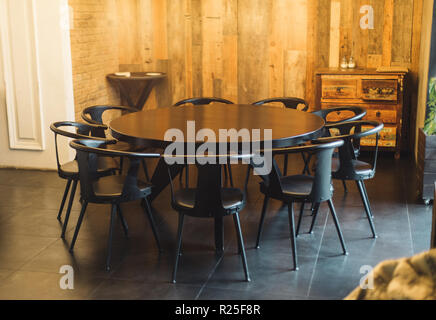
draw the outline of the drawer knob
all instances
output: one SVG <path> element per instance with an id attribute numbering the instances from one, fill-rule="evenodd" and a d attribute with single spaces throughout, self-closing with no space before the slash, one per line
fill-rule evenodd
<path id="1" fill-rule="evenodd" d="M 380 118 L 381 117 L 381 113 L 379 110 L 376 114 L 376 117 Z"/>

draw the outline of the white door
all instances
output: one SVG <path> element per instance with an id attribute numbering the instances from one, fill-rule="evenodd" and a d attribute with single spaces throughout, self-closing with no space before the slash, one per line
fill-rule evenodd
<path id="1" fill-rule="evenodd" d="M 50 124 L 55 121 L 74 120 L 74 107 L 71 56 L 69 32 L 68 0 L 0 0 L 0 167 L 36 168 L 41 169 L 55 169 L 56 165 L 53 133 L 49 129 Z M 71 152 L 66 144 L 61 151 L 62 157 L 71 157 Z"/>

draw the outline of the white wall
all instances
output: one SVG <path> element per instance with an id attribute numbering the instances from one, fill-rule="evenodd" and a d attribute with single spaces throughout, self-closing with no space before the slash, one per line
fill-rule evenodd
<path id="1" fill-rule="evenodd" d="M 35 97 L 37 107 L 32 109 L 29 104 L 23 103 L 27 99 L 19 99 L 24 95 L 29 94 L 24 81 L 10 81 L 10 74 L 14 75 L 13 68 L 28 70 L 31 66 L 24 65 L 27 68 L 21 68 L 20 64 L 28 64 L 29 52 L 26 59 L 26 52 L 17 54 L 17 49 L 10 60 L 15 63 L 5 64 L 5 52 L 14 53 L 14 45 L 8 46 L 13 42 L 0 41 L 0 66 L 0 167 L 36 168 L 41 169 L 56 169 L 56 162 L 53 133 L 49 129 L 50 124 L 55 121 L 74 120 L 74 107 L 71 56 L 68 21 L 68 0 L 0 0 L 0 5 L 9 5 L 9 22 L 8 27 L 13 37 L 21 36 L 25 32 L 19 28 L 25 28 L 25 24 L 17 22 L 15 18 L 20 15 L 21 8 L 28 6 L 33 6 L 34 26 L 34 51 L 29 50 L 37 56 L 32 56 L 36 64 Z M 35 126 L 27 134 L 38 136 L 39 131 L 41 139 L 39 150 L 23 150 L 20 144 L 11 143 L 11 139 L 17 131 L 25 137 L 27 123 Z M 62 147 L 61 154 L 63 158 L 71 158 L 73 153 L 65 143 Z M 9 102 L 9 114 L 16 116 L 15 122 L 8 123 L 7 110 Z M 0 22 L 0 28 L 5 28 L 5 24 Z M 14 82 L 14 86 L 5 82 L 6 81 Z M 41 117 L 37 116 L 40 109 Z M 23 143 L 25 147 L 26 138 Z"/>

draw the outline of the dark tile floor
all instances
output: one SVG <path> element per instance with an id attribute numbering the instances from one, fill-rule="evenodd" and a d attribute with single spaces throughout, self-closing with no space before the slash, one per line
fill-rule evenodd
<path id="1" fill-rule="evenodd" d="M 366 183 L 379 236 L 376 240 L 372 239 L 369 227 L 356 186 L 349 182 L 349 192 L 345 194 L 341 183 L 336 183 L 334 200 L 349 251 L 349 256 L 343 256 L 332 220 L 327 214 L 327 205 L 323 206 L 313 235 L 302 234 L 298 239 L 299 272 L 291 271 L 292 264 L 286 207 L 274 200 L 268 211 L 261 249 L 253 249 L 263 199 L 258 189 L 258 178 L 251 178 L 247 206 L 240 215 L 247 252 L 248 264 L 253 282 L 245 283 L 241 260 L 237 253 L 236 238 L 232 218 L 225 219 L 225 255 L 219 259 L 214 256 L 213 221 L 187 217 L 184 233 L 184 254 L 181 258 L 177 284 L 170 283 L 173 264 L 177 223 L 177 215 L 169 206 L 169 189 L 161 194 L 152 205 L 165 251 L 159 256 L 146 218 L 137 202 L 124 205 L 124 212 L 130 228 L 130 238 L 124 237 L 121 227 L 116 229 L 111 272 L 104 271 L 109 214 L 109 207 L 104 205 L 90 205 L 73 256 L 69 254 L 68 247 L 80 208 L 79 201 L 75 202 L 65 242 L 59 238 L 61 227 L 56 217 L 65 183 L 55 172 L 0 170 L 0 299 L 255 299 L 289 300 L 294 299 L 343 299 L 358 285 L 361 277 L 360 268 L 365 265 L 374 266 L 384 260 L 412 255 L 429 249 L 431 222 L 431 209 L 417 200 L 413 163 L 405 157 L 396 162 L 389 153 L 380 157 L 376 178 Z M 71 265 L 74 270 L 74 290 L 62 290 L 59 285 L 62 275 L 58 272 L 63 265 Z M 245 169 L 234 167 L 235 180 L 242 186 Z M 310 210 L 306 210 L 302 230 L 307 230 L 310 223 Z M 300 171 L 299 159 L 289 159 L 295 171 Z"/>

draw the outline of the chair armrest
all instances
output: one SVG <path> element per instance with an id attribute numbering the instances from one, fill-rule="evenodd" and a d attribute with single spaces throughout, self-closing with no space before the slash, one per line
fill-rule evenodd
<path id="1" fill-rule="evenodd" d="M 107 139 L 94 137 L 90 136 L 84 133 L 88 133 L 93 129 L 107 129 L 107 126 L 103 125 L 86 124 L 75 122 L 65 121 L 60 122 L 51 123 L 50 128 L 54 133 L 71 138 L 76 139 L 90 139 L 102 141 L 107 141 Z M 70 132 L 60 129 L 60 127 L 73 127 L 77 128 L 77 133 Z"/>
<path id="2" fill-rule="evenodd" d="M 262 153 L 270 152 L 274 155 L 292 154 L 297 153 L 313 151 L 315 150 L 327 148 L 336 148 L 341 147 L 344 143 L 344 141 L 330 136 L 328 141 L 322 141 L 322 143 L 316 143 L 309 145 L 305 145 L 286 148 L 266 149 L 262 150 Z M 316 142 L 317 140 L 313 141 Z"/>
<path id="3" fill-rule="evenodd" d="M 81 114 L 81 118 L 88 123 L 95 124 L 103 124 L 102 121 L 102 115 L 105 111 L 110 110 L 119 110 L 125 112 L 131 113 L 138 112 L 139 110 L 131 107 L 123 106 L 93 106 L 84 109 Z M 94 112 L 94 117 L 90 115 Z M 107 130 L 107 125 L 106 128 Z"/>
<path id="4" fill-rule="evenodd" d="M 109 140 L 99 139 L 94 139 L 90 140 L 74 140 L 70 142 L 70 146 L 75 149 L 83 151 L 111 157 L 118 157 L 139 158 L 159 158 L 162 156 L 157 153 L 143 153 L 135 151 L 117 150 L 116 147 L 117 140 L 113 139 Z M 116 146 L 108 150 L 103 148 L 109 144 Z"/>

